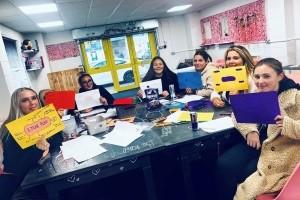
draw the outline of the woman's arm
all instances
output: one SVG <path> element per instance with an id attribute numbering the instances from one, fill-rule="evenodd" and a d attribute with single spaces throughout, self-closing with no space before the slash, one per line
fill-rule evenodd
<path id="1" fill-rule="evenodd" d="M 232 115 L 232 120 L 235 127 L 242 135 L 247 141 L 247 135 L 253 132 L 259 133 L 258 129 L 256 124 L 240 123 L 237 122 L 235 117 L 233 112 Z"/>
<path id="2" fill-rule="evenodd" d="M 114 101 L 114 100 L 113 96 L 104 88 L 105 87 L 99 86 L 99 90 L 101 97 L 104 97 L 109 105 L 112 105 Z"/>
<path id="3" fill-rule="evenodd" d="M 284 116 L 282 120 L 282 126 L 281 124 L 282 129 L 281 134 L 288 137 L 292 139 L 300 139 L 300 120 L 295 120 L 287 116 Z M 278 123 L 277 126 L 280 126 Z"/>

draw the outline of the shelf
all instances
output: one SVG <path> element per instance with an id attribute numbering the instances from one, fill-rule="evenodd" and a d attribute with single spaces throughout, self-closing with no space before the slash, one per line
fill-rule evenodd
<path id="1" fill-rule="evenodd" d="M 42 69 L 43 68 L 34 68 L 30 69 L 26 69 L 26 71 L 31 72 L 29 71 L 34 71 Z"/>
<path id="2" fill-rule="evenodd" d="M 30 49 L 32 50 L 22 50 L 22 53 L 29 54 L 34 54 L 38 52 L 40 50 L 34 49 Z"/>

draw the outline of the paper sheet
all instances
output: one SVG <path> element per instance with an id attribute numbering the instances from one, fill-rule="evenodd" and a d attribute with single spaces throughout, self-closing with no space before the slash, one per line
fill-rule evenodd
<path id="1" fill-rule="evenodd" d="M 87 91 L 82 93 L 77 93 L 75 96 L 76 104 L 79 111 L 89 108 L 91 108 L 96 106 L 103 105 L 100 102 L 100 94 L 98 89 L 94 89 L 94 90 Z"/>
<path id="2" fill-rule="evenodd" d="M 76 138 L 65 142 L 64 141 L 62 147 L 61 145 L 61 149 L 64 159 L 73 158 L 78 162 L 82 162 L 89 159 L 94 157 L 102 153 L 106 152 L 106 149 L 99 145 L 102 144 L 102 140 L 99 139 L 93 136 L 85 135 Z"/>
<path id="3" fill-rule="evenodd" d="M 178 119 L 181 114 L 183 111 L 179 110 L 173 113 L 168 116 L 167 117 L 165 121 L 163 122 L 168 123 L 176 123 L 180 122 Z"/>
<path id="4" fill-rule="evenodd" d="M 20 146 L 23 149 L 33 145 L 42 137 L 48 138 L 61 131 L 64 129 L 64 125 L 61 120 L 61 119 L 56 110 L 52 104 L 51 104 L 30 113 L 5 125 L 15 140 Z"/>
<path id="5" fill-rule="evenodd" d="M 163 91 L 162 88 L 162 84 L 161 79 L 156 79 L 154 80 L 142 82 L 140 84 L 140 89 L 141 89 L 143 94 L 143 98 L 147 97 L 145 95 L 145 94 L 144 90 L 149 88 L 153 88 L 153 89 L 157 88 L 160 95 Z"/>
<path id="6" fill-rule="evenodd" d="M 115 126 L 113 130 L 109 133 L 108 133 L 103 141 L 105 143 L 107 143 L 125 147 L 138 138 L 142 136 L 141 132 L 143 131 L 141 127 L 137 126 L 134 124 L 128 122 L 118 121 L 117 121 Z"/>
<path id="7" fill-rule="evenodd" d="M 223 117 L 225 118 L 221 118 L 213 120 L 206 122 L 198 123 L 198 127 L 207 132 L 211 133 L 220 131 L 232 128 L 234 127 L 234 125 L 231 117 Z"/>
<path id="8" fill-rule="evenodd" d="M 209 121 L 213 119 L 214 113 L 212 112 L 197 112 L 197 121 Z M 191 121 L 190 114 L 190 112 L 186 111 L 182 111 L 180 115 L 179 115 L 177 119 L 180 121 Z"/>
<path id="9" fill-rule="evenodd" d="M 203 97 L 198 95 L 185 95 L 184 97 L 180 99 L 176 99 L 175 101 L 182 103 L 187 103 L 191 101 L 199 100 L 203 99 Z"/>
<path id="10" fill-rule="evenodd" d="M 195 67 L 193 66 L 184 68 L 180 69 L 177 69 L 176 73 L 189 72 L 196 72 Z"/>
<path id="11" fill-rule="evenodd" d="M 242 123 L 248 123 L 271 124 L 275 124 L 275 117 L 280 114 L 280 109 L 278 100 L 278 96 L 277 92 L 274 91 L 270 92 L 251 93 L 234 95 L 230 95 L 230 99 L 232 106 L 233 111 L 237 122 Z"/>
<path id="12" fill-rule="evenodd" d="M 199 89 L 203 87 L 201 74 L 198 72 L 182 72 L 177 74 L 179 87 L 181 89 L 191 88 L 192 89 Z"/>
<path id="13" fill-rule="evenodd" d="M 245 66 L 241 66 L 237 67 L 221 68 L 213 72 L 214 88 L 217 92 L 226 91 L 230 91 L 247 90 L 249 86 L 248 85 L 248 79 L 247 72 Z"/>

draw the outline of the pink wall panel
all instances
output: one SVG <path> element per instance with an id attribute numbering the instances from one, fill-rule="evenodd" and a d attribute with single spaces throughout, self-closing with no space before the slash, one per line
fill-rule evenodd
<path id="1" fill-rule="evenodd" d="M 72 41 L 69 42 L 61 43 L 60 44 L 46 45 L 46 48 L 49 59 L 51 61 L 68 58 L 71 57 L 76 57 L 80 55 L 80 52 L 76 42 Z"/>
<path id="2" fill-rule="evenodd" d="M 264 0 L 258 0 L 258 1 L 226 11 L 222 13 L 216 15 L 201 19 L 200 22 L 202 33 L 202 44 L 204 45 L 224 43 L 233 42 L 243 42 L 241 43 L 252 42 L 267 40 L 266 29 L 265 8 L 265 4 Z M 212 37 L 208 39 L 205 36 L 205 32 L 204 25 L 206 22 L 210 22 Z M 222 18 L 226 20 L 227 27 L 221 25 Z M 224 30 L 226 33 L 226 29 L 228 34 L 224 35 Z"/>

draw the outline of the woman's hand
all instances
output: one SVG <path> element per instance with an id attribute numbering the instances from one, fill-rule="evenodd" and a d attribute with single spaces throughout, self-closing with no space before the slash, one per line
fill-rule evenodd
<path id="1" fill-rule="evenodd" d="M 2 162 L 0 162 L 0 174 L 1 176 L 4 172 L 4 166 Z"/>
<path id="2" fill-rule="evenodd" d="M 137 92 L 137 96 L 141 98 L 143 98 L 143 94 L 142 90 L 140 90 Z"/>
<path id="3" fill-rule="evenodd" d="M 41 138 L 38 142 L 37 140 L 36 146 L 37 148 L 43 151 L 44 151 L 43 154 L 42 158 L 43 157 L 44 157 L 49 153 L 49 149 L 50 145 L 45 138 Z"/>
<path id="4" fill-rule="evenodd" d="M 247 145 L 248 145 L 258 150 L 259 148 L 260 150 L 261 146 L 258 132 L 253 131 L 253 132 L 248 133 L 246 137 L 247 141 Z"/>
<path id="5" fill-rule="evenodd" d="M 283 121 L 284 117 L 280 115 L 277 115 L 274 120 L 275 120 L 276 124 L 276 125 L 280 130 L 281 131 L 283 127 Z"/>
<path id="6" fill-rule="evenodd" d="M 107 98 L 101 97 L 100 98 L 100 103 L 102 103 L 104 105 L 108 105 L 108 103 L 106 99 Z"/>
<path id="7" fill-rule="evenodd" d="M 193 92 L 191 88 L 186 88 L 185 90 L 186 94 L 192 94 Z"/>
<path id="8" fill-rule="evenodd" d="M 58 113 L 60 117 L 64 116 L 64 109 L 61 109 L 61 108 L 57 110 Z"/>
<path id="9" fill-rule="evenodd" d="M 163 91 L 162 94 L 163 97 L 165 97 L 169 96 L 169 92 L 167 91 Z"/>
<path id="10" fill-rule="evenodd" d="M 220 99 L 221 98 L 216 97 L 215 96 L 212 100 L 213 105 L 216 107 L 221 108 L 225 106 L 225 102 Z"/>

